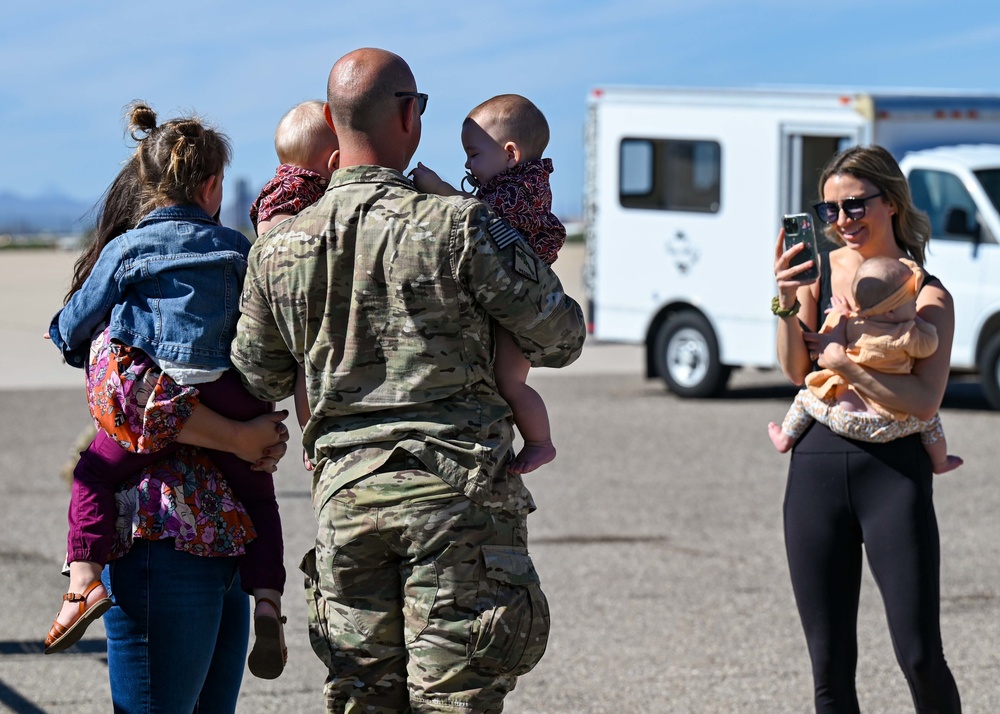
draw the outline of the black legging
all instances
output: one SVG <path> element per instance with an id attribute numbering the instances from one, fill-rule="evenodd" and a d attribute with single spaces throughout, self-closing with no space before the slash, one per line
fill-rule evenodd
<path id="1" fill-rule="evenodd" d="M 784 507 L 785 541 L 794 592 L 812 662 L 817 714 L 859 714 L 855 683 L 857 656 L 857 617 L 861 578 L 861 549 L 864 542 L 869 565 L 883 597 L 895 653 L 908 681 L 917 713 L 957 714 L 962 710 L 956 685 L 944 658 L 939 625 L 939 536 L 932 498 L 932 474 L 930 462 L 917 434 L 885 444 L 860 443 L 837 436 L 821 424 L 814 424 L 795 446 L 791 460 Z"/>

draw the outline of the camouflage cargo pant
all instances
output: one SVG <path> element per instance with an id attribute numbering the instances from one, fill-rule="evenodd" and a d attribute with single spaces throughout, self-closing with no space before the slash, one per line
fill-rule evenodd
<path id="1" fill-rule="evenodd" d="M 340 713 L 396 714 L 404 712 L 500 713 L 505 695 L 514 687 L 517 676 L 530 670 L 543 655 L 549 632 L 549 610 L 526 547 L 526 514 L 502 512 L 481 507 L 425 471 L 405 470 L 376 474 L 337 492 L 320 510 L 317 546 L 303 558 L 312 648 L 329 669 L 325 690 L 328 711 Z"/>

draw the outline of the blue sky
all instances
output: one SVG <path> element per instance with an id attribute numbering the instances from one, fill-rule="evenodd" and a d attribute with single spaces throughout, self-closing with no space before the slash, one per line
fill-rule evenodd
<path id="1" fill-rule="evenodd" d="M 804 3 L 798 0 L 641 0 L 610 2 L 590 0 L 486 3 L 305 0 L 287 3 L 217 0 L 140 3 L 45 1 L 8 4 L 0 30 L 0 67 L 0 191 L 30 197 L 53 189 L 80 200 L 96 201 L 130 151 L 123 134 L 122 109 L 131 99 L 145 98 L 164 119 L 191 111 L 207 118 L 232 137 L 235 155 L 225 184 L 231 193 L 235 178 L 247 178 L 255 191 L 272 175 L 276 163 L 272 142 L 274 126 L 285 110 L 306 98 L 323 98 L 328 71 L 336 59 L 355 47 L 378 46 L 399 53 L 411 64 L 420 90 L 430 94 L 422 142 L 415 157 L 457 184 L 464 172 L 459 132 L 468 109 L 494 94 L 514 92 L 531 98 L 549 118 L 552 137 L 547 153 L 554 161 L 553 187 L 555 211 L 567 219 L 579 213 L 583 178 L 583 126 L 588 91 L 612 84 L 723 87 L 788 84 L 866 88 L 901 87 L 1000 91 L 1000 3 L 928 0 L 843 0 L 838 3 Z"/>

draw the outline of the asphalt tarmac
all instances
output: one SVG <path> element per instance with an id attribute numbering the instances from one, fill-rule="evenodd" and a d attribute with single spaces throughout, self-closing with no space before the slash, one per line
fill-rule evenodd
<path id="1" fill-rule="evenodd" d="M 628 713 L 811 713 L 812 689 L 808 658 L 789 583 L 780 523 L 787 456 L 776 453 L 766 435 L 766 422 L 781 419 L 794 393 L 777 373 L 739 370 L 722 400 L 679 400 L 642 375 L 642 354 L 638 347 L 589 343 L 581 360 L 565 370 L 534 370 L 530 380 L 547 401 L 559 454 L 555 462 L 527 478 L 539 507 L 529 520 L 530 548 L 552 610 L 553 631 L 544 660 L 518 683 L 504 710 L 515 714 Z M 5 607 L 0 608 L 0 712 L 85 714 L 111 711 L 102 626 L 92 626 L 80 644 L 63 654 L 44 657 L 41 644 L 67 584 L 59 572 L 65 546 L 67 487 L 58 474 L 76 436 L 89 419 L 80 373 L 60 363 L 58 353 L 40 338 L 66 289 L 74 255 L 54 251 L 0 252 L 0 335 L 6 348 L 0 355 L 0 552 Z M 963 468 L 937 479 L 935 493 L 942 546 L 942 623 L 946 655 L 958 682 L 967 714 L 1000 712 L 1000 490 L 995 482 L 1000 414 L 988 411 L 978 387 L 956 380 L 949 389 L 942 415 L 952 452 L 966 458 Z M 324 669 L 309 648 L 297 563 L 316 533 L 309 498 L 310 478 L 292 449 L 275 476 L 285 531 L 289 665 L 279 680 L 262 681 L 245 674 L 239 712 L 322 712 Z M 890 714 L 913 712 L 908 687 L 897 667 L 877 587 L 865 570 L 859 625 L 858 689 L 863 711 Z M 578 296 L 579 257 L 571 246 L 555 266 L 566 273 L 567 292 Z"/>

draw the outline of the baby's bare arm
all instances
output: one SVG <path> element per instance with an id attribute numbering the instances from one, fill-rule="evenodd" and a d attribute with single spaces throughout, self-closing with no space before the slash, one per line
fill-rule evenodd
<path id="1" fill-rule="evenodd" d="M 279 214 L 273 214 L 269 219 L 260 221 L 258 222 L 256 230 L 258 236 L 262 236 L 279 223 L 289 218 L 294 217 L 294 214 Z"/>
<path id="2" fill-rule="evenodd" d="M 851 305 L 844 297 L 837 295 L 831 295 L 831 307 L 829 311 L 831 313 L 836 312 L 846 317 L 850 316 L 851 310 Z"/>
<path id="3" fill-rule="evenodd" d="M 445 196 L 468 196 L 452 186 L 439 177 L 437 173 L 418 162 L 417 167 L 411 170 L 409 175 L 412 179 L 417 189 L 422 192 Z"/>

